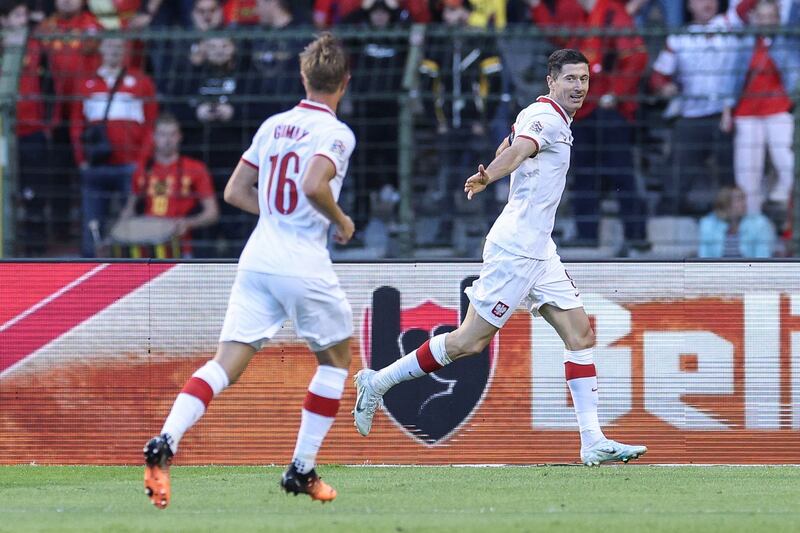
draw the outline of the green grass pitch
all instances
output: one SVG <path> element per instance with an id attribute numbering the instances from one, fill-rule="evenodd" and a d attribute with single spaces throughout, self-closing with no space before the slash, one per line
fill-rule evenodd
<path id="1" fill-rule="evenodd" d="M 141 467 L 60 467 L 26 466 L 0 467 L 0 532 L 53 531 L 152 531 L 223 532 L 227 531 L 380 532 L 498 532 L 601 531 L 611 533 L 672 531 L 689 532 L 765 532 L 800 531 L 800 467 L 660 467 L 633 465 L 597 468 L 556 466 L 471 468 L 449 467 L 378 468 L 322 466 L 319 473 L 340 491 L 336 502 L 324 505 L 302 496 L 287 496 L 278 488 L 279 467 L 172 467 L 172 501 L 168 510 L 156 510 L 143 493 Z"/>

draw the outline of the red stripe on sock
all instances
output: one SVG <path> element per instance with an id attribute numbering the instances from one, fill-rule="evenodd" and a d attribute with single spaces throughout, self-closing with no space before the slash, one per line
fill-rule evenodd
<path id="1" fill-rule="evenodd" d="M 568 361 L 565 364 L 565 373 L 567 381 L 574 379 L 592 377 L 596 376 L 595 364 L 581 365 Z"/>
<path id="2" fill-rule="evenodd" d="M 416 351 L 416 355 L 417 361 L 420 367 L 424 372 L 429 373 L 434 372 L 442 368 L 442 366 L 435 359 L 430 349 L 430 341 L 425 341 Z"/>
<path id="3" fill-rule="evenodd" d="M 336 416 L 340 404 L 340 400 L 328 398 L 317 395 L 310 391 L 308 391 L 303 404 L 303 408 L 310 412 L 326 417 L 332 418 Z"/>
<path id="4" fill-rule="evenodd" d="M 206 407 L 207 407 L 213 397 L 213 390 L 209 384 L 201 378 L 195 377 L 191 377 L 187 382 L 181 391 L 182 392 L 196 397 L 202 401 Z"/>

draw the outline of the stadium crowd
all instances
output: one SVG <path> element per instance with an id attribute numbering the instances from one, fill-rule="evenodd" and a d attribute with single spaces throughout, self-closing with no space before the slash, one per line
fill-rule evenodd
<path id="1" fill-rule="evenodd" d="M 800 28 L 800 1 L 791 0 L 663 0 L 31 0 L 0 0 L 4 53 L 23 46 L 16 112 L 18 166 L 17 255 L 26 256 L 77 254 L 77 234 L 82 256 L 110 253 L 102 247 L 115 220 L 140 214 L 175 219 L 179 254 L 206 257 L 237 257 L 255 219 L 216 200 L 252 134 L 265 117 L 289 107 L 302 97 L 297 56 L 315 28 L 341 29 L 352 56 L 350 95 L 340 111 L 360 140 L 341 201 L 348 202 L 358 229 L 356 242 L 368 257 L 397 256 L 392 237 L 410 229 L 398 224 L 399 97 L 410 47 L 408 32 L 392 32 L 415 23 L 428 25 L 413 101 L 415 151 L 412 188 L 418 248 L 443 249 L 449 255 L 477 257 L 480 240 L 505 201 L 502 185 L 489 200 L 466 202 L 459 188 L 478 162 L 488 161 L 518 111 L 544 90 L 545 75 L 536 59 L 559 47 L 579 48 L 590 59 L 592 78 L 589 97 L 573 123 L 574 149 L 566 212 L 560 215 L 556 232 L 560 245 L 574 245 L 595 255 L 737 257 L 791 255 L 790 202 L 794 186 L 793 109 L 800 76 L 800 33 L 774 32 L 776 27 Z M 516 30 L 531 27 L 570 30 L 538 34 Z M 140 36 L 144 29 L 164 32 L 164 38 Z M 103 30 L 121 30 L 112 37 L 95 38 Z M 751 27 L 751 34 L 729 33 L 733 29 Z M 612 29 L 616 33 L 598 35 L 596 28 Z"/>

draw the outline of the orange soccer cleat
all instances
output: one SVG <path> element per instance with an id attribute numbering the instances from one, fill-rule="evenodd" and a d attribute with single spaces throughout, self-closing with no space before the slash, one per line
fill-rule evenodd
<path id="1" fill-rule="evenodd" d="M 321 479 L 313 469 L 309 473 L 305 474 L 299 473 L 293 464 L 283 474 L 280 483 L 281 487 L 288 493 L 296 495 L 301 493 L 308 494 L 313 500 L 317 500 L 324 503 L 334 500 L 337 495 L 336 490 Z"/>
<path id="2" fill-rule="evenodd" d="M 169 468 L 173 454 L 169 444 L 170 437 L 166 434 L 152 438 L 143 448 L 146 463 L 144 477 L 145 493 L 157 508 L 164 509 L 169 505 L 170 497 L 170 485 Z"/>

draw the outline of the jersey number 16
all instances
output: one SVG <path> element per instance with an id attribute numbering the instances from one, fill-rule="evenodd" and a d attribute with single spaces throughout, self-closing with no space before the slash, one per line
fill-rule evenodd
<path id="1" fill-rule="evenodd" d="M 285 215 L 289 215 L 296 209 L 298 201 L 298 194 L 297 179 L 299 178 L 300 160 L 299 156 L 294 152 L 288 152 L 282 157 L 278 154 L 270 156 L 271 169 L 266 191 L 268 211 L 271 215 L 273 202 L 276 211 L 281 214 Z M 277 180 L 275 184 L 274 198 L 271 198 L 273 178 L 274 178 L 277 170 Z M 291 176 L 286 175 L 289 171 L 293 172 Z"/>

